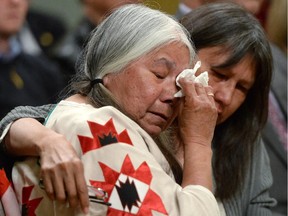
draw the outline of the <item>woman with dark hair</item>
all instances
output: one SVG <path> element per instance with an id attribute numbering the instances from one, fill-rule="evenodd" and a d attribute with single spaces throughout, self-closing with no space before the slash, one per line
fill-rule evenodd
<path id="1" fill-rule="evenodd" d="M 213 141 L 214 162 L 213 169 L 216 186 L 215 194 L 224 204 L 227 215 L 267 215 L 271 212 L 266 208 L 274 202 L 268 198 L 268 189 L 272 182 L 271 175 L 266 152 L 260 139 L 260 133 L 266 123 L 268 111 L 268 96 L 272 72 L 272 63 L 269 45 L 263 30 L 253 15 L 236 5 L 232 4 L 208 4 L 195 9 L 184 17 L 181 22 L 191 34 L 191 38 L 195 45 L 199 59 L 203 62 L 200 71 L 208 71 L 209 77 L 209 83 L 213 88 L 215 101 L 218 108 L 218 118 Z"/>
<path id="2" fill-rule="evenodd" d="M 217 124 L 213 140 L 213 171 L 215 182 L 215 195 L 218 199 L 222 215 L 248 215 L 255 216 L 271 215 L 269 208 L 275 204 L 275 200 L 270 198 L 268 190 L 272 183 L 271 171 L 269 165 L 269 160 L 263 144 L 260 139 L 260 132 L 267 118 L 267 111 L 268 95 L 271 78 L 272 63 L 269 45 L 264 32 L 260 25 L 254 17 L 238 5 L 227 4 L 209 4 L 199 7 L 183 18 L 181 22 L 191 34 L 191 38 L 195 45 L 198 57 L 201 61 L 201 66 L 197 74 L 207 70 L 209 77 L 209 83 L 213 88 L 214 98 L 218 112 Z M 68 147 L 69 143 L 64 138 L 45 128 L 38 122 L 32 119 L 19 119 L 19 117 L 31 117 L 44 120 L 51 108 L 47 106 L 39 108 L 15 108 L 2 122 L 2 130 L 9 122 L 14 121 L 7 135 L 2 147 L 6 147 L 8 152 L 11 153 L 11 145 L 22 146 L 20 141 L 24 138 L 25 143 L 40 143 L 44 145 L 50 145 L 52 139 Z M 181 143 L 177 146 L 170 146 L 172 151 L 180 163 L 184 160 L 183 147 Z M 32 135 L 24 134 L 27 128 L 22 128 L 31 123 L 37 129 Z M 182 180 L 182 171 L 174 172 L 175 180 Z M 176 162 L 171 155 L 167 154 L 171 159 L 170 167 L 178 167 Z M 43 139 L 52 136 L 48 140 Z"/>

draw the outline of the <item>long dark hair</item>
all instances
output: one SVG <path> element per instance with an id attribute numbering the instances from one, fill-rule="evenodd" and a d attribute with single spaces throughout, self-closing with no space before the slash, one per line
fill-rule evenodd
<path id="1" fill-rule="evenodd" d="M 208 4 L 200 7 L 183 17 L 181 22 L 188 30 L 198 52 L 202 48 L 219 46 L 223 47 L 223 52 L 230 52 L 230 58 L 224 63 L 218 66 L 220 68 L 227 68 L 233 66 L 249 54 L 255 63 L 256 76 L 255 83 L 248 93 L 246 99 L 239 109 L 228 119 L 223 123 L 216 127 L 213 143 L 214 156 L 213 161 L 213 170 L 216 183 L 216 191 L 215 195 L 222 200 L 227 199 L 234 195 L 241 187 L 243 183 L 257 138 L 258 138 L 261 130 L 266 122 L 268 113 L 268 96 L 272 72 L 272 64 L 270 47 L 263 30 L 258 21 L 247 11 L 236 4 L 228 3 L 219 3 L 215 4 Z"/>

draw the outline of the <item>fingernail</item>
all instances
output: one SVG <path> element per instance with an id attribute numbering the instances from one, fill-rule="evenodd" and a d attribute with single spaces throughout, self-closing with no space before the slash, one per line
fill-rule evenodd
<path id="1" fill-rule="evenodd" d="M 89 212 L 89 208 L 87 207 L 85 208 L 84 209 L 84 214 L 86 214 L 86 216 Z"/>

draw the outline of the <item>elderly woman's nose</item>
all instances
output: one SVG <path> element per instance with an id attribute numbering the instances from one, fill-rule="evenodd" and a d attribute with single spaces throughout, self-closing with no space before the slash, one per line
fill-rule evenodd
<path id="1" fill-rule="evenodd" d="M 170 103 L 173 103 L 178 99 L 174 97 L 174 94 L 179 91 L 178 87 L 176 85 L 175 79 L 174 81 L 166 84 L 163 89 L 163 101 Z"/>

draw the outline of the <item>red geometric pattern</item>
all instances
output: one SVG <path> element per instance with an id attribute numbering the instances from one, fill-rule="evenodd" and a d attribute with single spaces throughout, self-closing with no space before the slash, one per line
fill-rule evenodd
<path id="1" fill-rule="evenodd" d="M 152 175 L 149 167 L 145 161 L 135 170 L 128 154 L 123 161 L 122 167 L 120 172 L 115 171 L 108 166 L 103 163 L 99 162 L 106 182 L 99 182 L 90 180 L 91 185 L 95 187 L 99 187 L 105 190 L 108 194 L 108 199 L 112 204 L 108 210 L 108 215 L 114 216 L 123 215 L 128 216 L 139 215 L 152 216 L 152 210 L 160 212 L 164 214 L 168 215 L 161 199 L 155 192 L 150 189 L 150 185 L 152 180 Z M 126 206 L 115 206 L 112 200 L 112 193 L 115 199 L 116 194 L 117 194 L 115 189 L 116 185 L 119 185 L 119 182 L 124 184 L 120 178 L 124 176 L 131 182 L 135 183 L 135 188 L 137 191 L 147 187 L 147 190 L 143 198 L 136 201 L 132 199 L 133 203 L 138 203 L 134 212 L 127 210 Z M 122 199 L 120 203 L 125 203 L 124 197 L 118 199 Z M 126 191 L 126 194 L 129 194 L 129 191 Z M 127 200 L 131 201 L 131 197 Z"/>
<path id="2" fill-rule="evenodd" d="M 95 149 L 100 148 L 104 145 L 112 144 L 113 143 L 117 142 L 121 142 L 132 145 L 132 143 L 126 129 L 122 131 L 122 132 L 118 134 L 115 128 L 112 118 L 104 125 L 101 125 L 97 123 L 89 121 L 88 122 L 89 127 L 93 137 L 92 138 L 84 136 L 78 135 L 78 137 L 83 153 L 84 154 L 90 151 Z M 107 138 L 111 138 L 115 141 L 109 143 L 104 139 L 108 140 L 107 139 Z M 101 143 L 100 139 L 105 140 Z"/>
<path id="3" fill-rule="evenodd" d="M 30 200 L 29 200 L 33 189 L 34 187 L 34 185 L 30 185 L 32 186 L 23 187 L 22 192 L 22 215 L 32 216 L 36 216 L 35 211 L 38 206 L 43 198 L 38 198 Z"/>
<path id="4" fill-rule="evenodd" d="M 4 169 L 0 169 L 0 198 L 2 198 L 2 197 L 10 185 L 10 183 L 7 177 L 6 176 L 5 170 Z"/>

